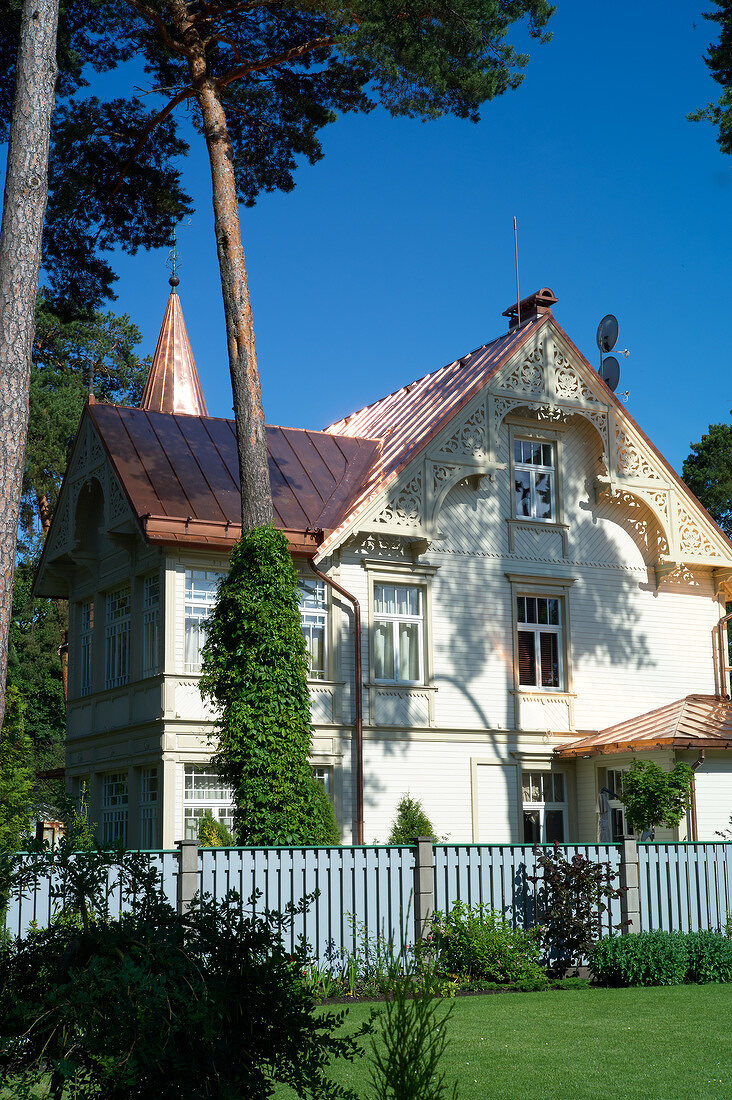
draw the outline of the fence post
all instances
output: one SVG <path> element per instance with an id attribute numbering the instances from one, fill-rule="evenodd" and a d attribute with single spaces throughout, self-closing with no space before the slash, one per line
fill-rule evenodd
<path id="1" fill-rule="evenodd" d="M 623 934 L 630 932 L 641 932 L 639 861 L 637 841 L 633 838 L 624 838 L 621 844 L 620 875 L 620 884 L 624 891 L 621 897 L 621 915 L 623 923 L 621 930 Z"/>
<path id="2" fill-rule="evenodd" d="M 192 905 L 192 899 L 199 889 L 199 879 L 198 858 L 199 852 L 197 840 L 182 840 L 175 843 L 179 850 L 177 884 L 177 911 L 179 915 L 185 915 L 190 909 Z"/>
<path id="3" fill-rule="evenodd" d="M 432 837 L 417 837 L 415 841 L 414 896 L 415 941 L 423 938 L 426 931 L 426 927 L 434 911 L 434 846 Z"/>

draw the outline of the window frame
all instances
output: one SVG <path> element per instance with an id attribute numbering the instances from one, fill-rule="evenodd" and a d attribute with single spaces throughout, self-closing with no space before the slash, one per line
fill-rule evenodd
<path id="1" fill-rule="evenodd" d="M 302 572 L 298 576 L 298 604 L 301 626 L 305 639 L 308 658 L 308 679 L 320 682 L 329 682 L 332 678 L 330 663 L 331 656 L 330 632 L 331 610 L 330 587 L 314 575 Z M 314 672 L 312 666 L 312 651 L 304 627 L 304 619 L 309 616 L 320 621 L 323 627 L 323 669 Z M 312 584 L 323 591 L 323 603 L 321 607 L 309 608 L 304 606 L 301 599 L 301 582 Z"/>
<path id="2" fill-rule="evenodd" d="M 531 527 L 556 530 L 562 539 L 562 550 L 564 558 L 568 557 L 568 525 L 565 518 L 563 484 L 563 435 L 569 426 L 556 422 L 551 428 L 538 426 L 536 421 L 510 415 L 505 418 L 508 428 L 508 464 L 510 499 L 510 506 L 508 518 L 509 546 L 510 552 L 514 552 L 514 532 L 516 527 Z M 516 507 L 515 484 L 515 440 L 522 440 L 539 443 L 551 444 L 554 452 L 554 514 L 552 519 L 518 515 Z"/>
<path id="3" fill-rule="evenodd" d="M 94 624 L 95 606 L 94 597 L 78 603 L 79 639 L 79 675 L 78 679 L 79 689 L 79 698 L 85 698 L 92 694 L 94 689 Z"/>
<path id="4" fill-rule="evenodd" d="M 132 585 L 127 583 L 108 591 L 105 595 L 104 674 L 105 690 L 112 690 L 130 683 L 130 665 L 132 602 Z M 127 611 L 113 617 L 113 602 L 121 597 L 124 592 L 127 596 Z M 110 675 L 111 665 L 117 671 L 117 675 Z"/>
<path id="5" fill-rule="evenodd" d="M 372 655 L 374 673 L 373 678 L 375 684 L 393 684 L 420 685 L 425 683 L 424 648 L 425 591 L 419 583 L 399 583 L 399 581 L 379 581 L 373 583 L 373 615 L 371 627 Z M 419 604 L 419 612 L 415 614 L 383 611 L 377 610 L 377 590 L 388 588 L 410 590 L 417 592 Z M 418 674 L 416 678 L 401 676 L 401 659 L 399 641 L 401 625 L 416 625 L 418 644 Z M 376 632 L 377 624 L 391 624 L 393 677 L 377 677 L 376 672 Z"/>
<path id="6" fill-rule="evenodd" d="M 545 844 L 553 842 L 546 839 L 546 812 L 562 812 L 562 825 L 563 839 L 556 842 L 562 844 L 568 843 L 569 810 L 568 787 L 568 776 L 565 770 L 557 770 L 533 767 L 528 763 L 521 768 L 520 783 L 522 806 L 522 834 L 524 838 L 524 843 L 536 843 Z M 544 799 L 544 782 L 547 776 L 551 779 L 552 787 L 555 787 L 555 777 L 562 777 L 564 800 Z M 526 825 L 525 814 L 539 811 L 539 827 L 540 839 L 536 841 L 526 841 Z M 524 798 L 524 776 L 529 776 L 529 787 L 530 795 L 533 785 L 533 777 L 541 777 L 541 790 L 542 798 L 537 800 Z"/>
<path id="7" fill-rule="evenodd" d="M 142 603 L 141 674 L 143 678 L 156 675 L 160 670 L 160 612 L 162 603 L 161 599 L 162 587 L 160 573 L 156 572 L 144 576 L 142 584 Z M 153 587 L 155 590 L 153 600 Z"/>
<path id="8" fill-rule="evenodd" d="M 127 843 L 129 820 L 129 773 L 125 771 L 104 772 L 101 777 L 102 795 L 102 842 L 108 844 L 120 839 L 126 848 Z M 113 783 L 124 788 L 116 792 L 109 789 Z"/>
<path id="9" fill-rule="evenodd" d="M 158 842 L 158 827 L 160 800 L 160 768 L 156 765 L 139 768 L 139 827 L 140 849 L 145 850 L 155 850 Z M 149 782 L 154 779 L 154 786 Z M 146 838 L 151 842 L 147 845 Z"/>
<path id="10" fill-rule="evenodd" d="M 200 623 L 206 621 L 210 616 L 212 608 L 216 600 L 216 594 L 206 593 L 203 599 L 188 598 L 188 577 L 196 573 L 211 574 L 215 575 L 217 579 L 216 584 L 227 575 L 226 571 L 212 566 L 186 564 L 183 568 L 183 671 L 185 675 L 199 675 L 201 671 L 201 651 L 204 643 L 200 638 Z M 197 662 L 186 661 L 186 644 L 188 624 L 189 620 L 199 623 L 199 637 L 197 650 L 199 659 Z M 202 616 L 188 615 L 187 607 L 204 606 L 208 612 Z"/>
<path id="11" fill-rule="evenodd" d="M 505 575 L 510 584 L 511 602 L 511 620 L 513 636 L 513 694 L 530 695 L 573 696 L 573 686 L 571 652 L 571 589 L 575 582 L 573 578 L 564 578 L 517 574 L 506 571 Z M 518 596 L 557 598 L 560 600 L 562 626 L 561 637 L 561 644 L 558 648 L 562 675 L 562 682 L 560 688 L 524 685 L 519 682 L 518 611 Z"/>
<path id="12" fill-rule="evenodd" d="M 511 465 L 512 479 L 512 513 L 514 518 L 544 524 L 558 523 L 557 460 L 557 449 L 555 440 L 534 437 L 529 433 L 524 434 L 519 431 L 512 435 L 512 461 Z M 516 452 L 517 445 L 541 446 L 543 459 L 543 447 L 550 448 L 552 460 L 551 464 L 535 463 L 517 459 Z M 548 475 L 550 480 L 550 514 L 546 516 L 537 515 L 537 493 L 536 482 L 538 474 Z M 529 474 L 530 505 L 532 511 L 527 515 L 519 512 L 517 497 L 516 476 L 519 471 Z"/>
<path id="13" fill-rule="evenodd" d="M 432 580 L 439 567 L 428 563 L 396 562 L 365 558 L 361 562 L 368 575 L 368 680 L 365 686 L 373 689 L 394 687 L 406 690 L 412 688 L 437 690 L 434 685 L 432 634 Z M 383 584 L 401 586 L 414 586 L 422 588 L 422 681 L 411 681 L 377 680 L 375 674 L 374 624 L 375 618 L 374 586 Z M 432 703 L 430 702 L 430 725 L 432 722 Z M 374 697 L 372 693 L 372 707 Z"/>
<path id="14" fill-rule="evenodd" d="M 620 798 L 608 797 L 610 811 L 611 829 L 613 842 L 617 843 L 622 841 L 624 837 L 636 835 L 628 828 L 624 805 Z M 611 789 L 617 794 L 619 790 L 613 781 L 612 785 L 609 780 L 610 774 L 623 775 L 630 771 L 630 764 L 613 767 L 605 767 L 604 782 L 601 786 Z M 618 835 L 615 825 L 618 818 L 622 827 L 621 831 Z"/>
<path id="15" fill-rule="evenodd" d="M 533 691 L 564 692 L 564 629 L 563 598 L 559 596 L 549 596 L 523 593 L 519 591 L 515 596 L 516 635 L 518 655 L 517 677 L 519 689 Z M 530 684 L 521 682 L 521 650 L 519 637 L 520 633 L 532 635 L 534 640 L 534 668 L 537 680 L 542 680 L 542 663 L 541 638 L 545 635 L 557 638 L 557 685 L 547 685 L 541 682 Z M 535 601 L 544 600 L 556 602 L 558 610 L 558 623 L 539 623 L 537 613 L 535 623 L 520 619 L 520 603 L 529 600 Z"/>
<path id="16" fill-rule="evenodd" d="M 189 837 L 188 821 L 195 821 L 199 818 L 205 816 L 206 811 L 210 810 L 215 820 L 222 821 L 231 832 L 233 832 L 233 815 L 234 805 L 233 794 L 226 786 L 208 762 L 201 761 L 183 763 L 183 839 L 198 839 L 198 825 Z M 215 798 L 208 798 L 204 796 L 190 799 L 187 795 L 187 780 L 189 773 L 204 773 L 207 777 L 217 779 L 222 792 L 228 792 L 228 798 L 225 793 Z M 188 808 L 192 811 L 200 811 L 187 814 Z"/>

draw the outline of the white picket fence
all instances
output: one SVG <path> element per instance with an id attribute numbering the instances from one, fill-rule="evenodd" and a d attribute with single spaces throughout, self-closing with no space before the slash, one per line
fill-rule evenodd
<path id="1" fill-rule="evenodd" d="M 249 911 L 284 910 L 288 903 L 298 906 L 306 896 L 317 893 L 304 914 L 297 915 L 287 937 L 292 948 L 302 935 L 320 965 L 361 949 L 379 935 L 400 945 L 413 942 L 419 925 L 417 897 L 424 913 L 433 909 L 445 911 L 459 898 L 472 908 L 481 903 L 503 913 L 514 926 L 532 926 L 541 915 L 537 910 L 536 857 L 531 845 L 426 845 L 427 867 L 432 867 L 432 894 L 423 887 L 431 875 L 421 876 L 417 846 L 383 846 L 316 848 L 278 848 L 194 849 L 153 852 L 146 855 L 161 875 L 161 891 L 171 904 L 184 908 L 197 891 L 219 899 L 233 889 Z M 635 915 L 631 931 L 646 929 L 682 930 L 724 930 L 732 905 L 732 842 L 702 844 L 576 845 L 561 846 L 566 858 L 580 855 L 594 862 L 609 862 L 616 885 L 624 874 L 631 888 L 622 900 L 613 900 L 603 918 L 603 934 L 617 933 L 629 911 Z M 23 895 L 12 892 L 6 914 L 6 927 L 14 937 L 25 935 L 32 926 L 44 927 L 64 905 L 63 884 L 47 877 L 33 883 Z M 122 903 L 113 868 L 109 878 L 108 913 L 113 918 L 121 913 Z"/>

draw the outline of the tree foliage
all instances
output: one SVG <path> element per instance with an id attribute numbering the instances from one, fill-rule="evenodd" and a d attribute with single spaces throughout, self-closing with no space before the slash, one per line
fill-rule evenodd
<path id="1" fill-rule="evenodd" d="M 0 849 L 12 851 L 20 847 L 21 838 L 29 832 L 33 786 L 33 754 L 31 742 L 25 730 L 23 704 L 17 689 L 7 688 L 5 714 L 0 734 L 0 758 L 3 764 L 0 774 Z"/>
<path id="2" fill-rule="evenodd" d="M 732 537 L 732 424 L 719 423 L 710 425 L 700 442 L 691 445 L 691 453 L 683 463 L 683 478 L 688 486 L 728 536 Z"/>
<path id="3" fill-rule="evenodd" d="M 216 706 L 220 715 L 215 767 L 233 789 L 235 832 L 240 845 L 315 844 L 325 843 L 322 803 L 318 803 L 308 758 L 311 744 L 310 711 L 305 642 L 301 631 L 297 597 L 297 580 L 285 535 L 270 525 L 245 534 L 233 549 L 229 573 L 220 584 L 217 603 L 207 623 L 207 638 L 203 653 L 202 691 Z"/>
<path id="4" fill-rule="evenodd" d="M 413 798 L 407 793 L 400 800 L 388 840 L 388 844 L 403 845 L 412 844 L 417 837 L 428 837 L 436 839 L 433 827 L 419 800 Z"/>
<path id="5" fill-rule="evenodd" d="M 217 902 L 206 896 L 182 917 L 162 898 L 160 876 L 143 855 L 95 849 L 78 856 L 65 840 L 57 851 L 37 852 L 29 867 L 16 870 L 15 883 L 22 887 L 22 877 L 54 875 L 67 885 L 64 912 L 47 928 L 0 946 L 0 1076 L 15 1097 L 34 1097 L 42 1084 L 50 1098 L 125 1100 L 140 1098 L 219 1100 L 268 1100 L 279 1082 L 292 1088 L 294 1095 L 315 1100 L 356 1099 L 355 1094 L 328 1081 L 327 1071 L 332 1057 L 354 1058 L 359 1051 L 357 1037 L 342 1032 L 344 1013 L 319 1010 L 303 975 L 307 960 L 304 946 L 285 950 L 284 942 L 298 908 L 284 914 L 268 911 L 254 917 L 234 892 Z M 134 910 L 113 921 L 104 917 L 110 871 L 127 906 L 134 901 Z"/>
<path id="6" fill-rule="evenodd" d="M 718 10 L 703 13 L 704 18 L 719 25 L 720 33 L 718 42 L 710 44 L 704 60 L 713 78 L 723 88 L 719 99 L 716 103 L 712 103 L 688 116 L 693 121 L 707 120 L 712 122 L 718 130 L 717 141 L 724 154 L 732 154 L 732 0 L 712 0 Z"/>
<path id="7" fill-rule="evenodd" d="M 679 761 L 671 771 L 664 771 L 655 761 L 634 759 L 629 770 L 623 776 L 622 800 L 624 804 L 626 819 L 631 831 L 641 833 L 662 826 L 672 829 L 678 826 L 688 808 L 693 771 L 688 764 Z"/>

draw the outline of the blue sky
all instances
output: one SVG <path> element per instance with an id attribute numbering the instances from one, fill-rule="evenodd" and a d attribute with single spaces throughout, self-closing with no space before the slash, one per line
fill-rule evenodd
<path id="1" fill-rule="evenodd" d="M 263 196 L 255 208 L 241 211 L 266 416 L 270 423 L 317 429 L 504 332 L 503 310 L 515 296 L 512 216 L 518 217 L 521 294 L 547 284 L 559 298 L 554 315 L 593 364 L 596 360 L 595 331 L 601 316 L 613 311 L 620 321 L 619 349 L 628 348 L 618 391 L 629 390 L 628 409 L 677 469 L 710 422 L 727 420 L 732 403 L 729 315 L 732 165 L 719 151 L 711 125 L 687 122 L 685 115 L 719 94 L 701 58 L 716 28 L 700 17 L 710 4 L 651 0 L 602 5 L 580 0 L 558 0 L 550 45 L 528 44 L 532 57 L 522 87 L 485 106 L 480 125 L 446 119 L 433 124 L 391 119 L 384 111 L 344 117 L 324 132 L 325 160 L 299 168 L 294 193 Z M 211 414 L 231 416 L 231 399 L 219 276 L 212 227 L 209 168 L 202 140 L 194 134 L 184 179 L 196 202 L 196 216 L 179 232 L 182 306 Z M 168 292 L 165 252 L 119 258 L 116 311 L 129 313 L 144 333 L 143 352 L 153 351 Z"/>

